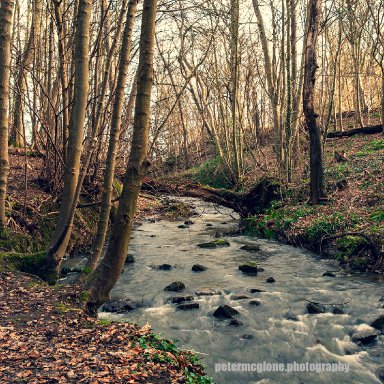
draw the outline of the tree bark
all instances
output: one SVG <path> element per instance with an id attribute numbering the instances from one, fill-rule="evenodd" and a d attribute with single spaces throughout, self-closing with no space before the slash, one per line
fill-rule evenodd
<path id="1" fill-rule="evenodd" d="M 93 272 L 101 255 L 102 250 L 105 240 L 108 227 L 109 217 L 112 204 L 113 184 L 116 161 L 118 143 L 121 131 L 122 114 L 125 97 L 124 91 L 127 80 L 128 70 L 132 46 L 132 37 L 134 21 L 139 0 L 129 0 L 128 10 L 121 51 L 120 54 L 120 63 L 116 93 L 113 108 L 112 116 L 110 137 L 103 184 L 103 191 L 101 208 L 97 232 L 92 248 L 92 252 L 86 264 L 87 269 Z"/>
<path id="2" fill-rule="evenodd" d="M 32 24 L 27 44 L 22 55 L 19 69 L 16 80 L 16 87 L 13 120 L 13 124 L 11 133 L 10 142 L 16 146 L 23 147 L 24 145 L 23 125 L 24 97 L 27 87 L 26 79 L 25 78 L 28 67 L 32 64 L 36 47 L 35 47 L 37 38 L 40 34 L 41 26 L 41 16 L 43 8 L 43 0 L 34 0 L 32 14 Z"/>
<path id="3" fill-rule="evenodd" d="M 236 185 L 241 184 L 241 170 L 239 148 L 239 138 L 238 105 L 239 79 L 239 60 L 238 56 L 239 44 L 239 0 L 231 0 L 230 6 L 231 6 L 231 59 L 231 102 L 232 124 L 232 150 L 233 152 L 232 167 Z"/>
<path id="4" fill-rule="evenodd" d="M 147 160 L 150 120 L 151 94 L 153 81 L 153 63 L 157 6 L 157 0 L 144 0 L 140 44 L 140 51 L 137 94 L 135 110 L 133 138 L 129 160 L 126 171 L 122 195 L 120 200 L 116 218 L 105 257 L 92 275 L 86 287 L 86 306 L 89 312 L 95 313 L 101 304 L 108 300 L 110 292 L 116 283 L 123 268 L 128 249 L 134 215 L 143 178 L 149 166 L 149 161 Z"/>
<path id="5" fill-rule="evenodd" d="M 253 5 L 257 21 L 262 47 L 264 58 L 265 70 L 267 82 L 268 91 L 268 95 L 272 106 L 273 120 L 275 136 L 275 151 L 279 161 L 281 164 L 282 156 L 282 142 L 280 136 L 281 127 L 280 120 L 281 118 L 280 113 L 281 113 L 280 109 L 278 93 L 274 79 L 275 78 L 273 73 L 274 69 L 273 67 L 269 49 L 263 17 L 260 9 L 260 5 L 258 0 L 253 0 Z"/>
<path id="6" fill-rule="evenodd" d="M 309 132 L 310 148 L 310 202 L 317 205 L 324 196 L 324 183 L 321 136 L 319 127 L 317 121 L 318 116 L 315 111 L 314 104 L 314 95 L 316 79 L 316 72 L 318 68 L 317 59 L 318 38 L 322 8 L 322 0 L 310 0 L 309 5 L 309 17 L 308 30 L 305 43 L 305 66 L 303 92 L 303 107 L 306 126 Z"/>
<path id="7" fill-rule="evenodd" d="M 92 7 L 92 0 L 80 0 L 77 17 L 78 18 L 75 39 L 75 67 L 74 94 L 73 103 L 69 125 L 69 136 L 66 167 L 64 177 L 64 185 L 60 210 L 55 232 L 52 240 L 50 249 L 47 256 L 45 273 L 48 280 L 55 280 L 58 276 L 61 262 L 68 244 L 70 232 L 63 231 L 68 221 L 75 195 L 80 168 L 80 161 L 82 149 L 82 144 L 89 85 L 88 81 L 89 71 L 89 43 L 90 23 Z"/>
<path id="8" fill-rule="evenodd" d="M 2 0 L 0 3 L 0 231 L 5 227 L 6 223 L 5 205 L 7 184 L 9 170 L 8 147 L 8 119 L 10 71 L 11 57 L 11 35 L 12 17 L 14 4 L 14 0 Z"/>

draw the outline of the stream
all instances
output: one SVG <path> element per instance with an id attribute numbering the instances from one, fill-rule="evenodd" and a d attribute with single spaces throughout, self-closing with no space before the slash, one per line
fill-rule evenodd
<path id="1" fill-rule="evenodd" d="M 383 382 L 377 377 L 377 370 L 384 365 L 384 336 L 379 336 L 376 342 L 368 346 L 361 346 L 351 340 L 351 333 L 367 329 L 371 321 L 384 314 L 383 290 L 383 277 L 378 275 L 335 273 L 335 277 L 322 276 L 324 272 L 341 270 L 337 264 L 305 250 L 258 238 L 239 235 L 223 237 L 231 243 L 229 247 L 210 249 L 198 248 L 197 244 L 212 241 L 226 233 L 237 229 L 239 216 L 229 209 L 191 198 L 174 198 L 180 201 L 193 205 L 197 214 L 189 219 L 195 223 L 185 228 L 178 228 L 184 221 L 161 220 L 157 221 L 147 219 L 134 230 L 129 252 L 136 258 L 135 263 L 127 265 L 111 294 L 111 298 L 128 298 L 140 302 L 143 307 L 125 314 L 100 312 L 100 317 L 110 320 L 128 320 L 141 324 L 150 323 L 155 332 L 178 342 L 179 347 L 200 352 L 208 374 L 213 377 L 216 383 L 228 384 L 243 383 L 353 383 L 366 384 Z M 257 363 L 348 363 L 349 372 L 247 372 L 227 371 L 215 372 L 215 364 L 224 362 Z M 322 303 L 347 303 L 343 308 L 344 314 L 307 314 L 307 300 Z M 216 308 L 225 303 L 241 313 L 235 317 L 243 323 L 239 326 L 228 326 L 229 320 L 219 320 L 212 316 Z M 191 311 L 176 310 L 176 305 L 166 301 L 171 297 L 193 295 L 200 308 Z M 254 260 L 264 271 L 255 276 L 248 276 L 239 271 L 238 266 Z M 175 281 L 183 282 L 187 288 L 179 293 L 163 291 L 164 287 Z M 261 252 L 254 253 L 240 249 L 243 245 L 256 245 L 261 247 Z M 196 296 L 195 291 L 220 291 L 221 294 L 210 296 Z M 195 263 L 208 267 L 205 271 L 197 273 L 190 270 Z M 173 269 L 167 271 L 159 270 L 154 267 L 165 263 L 172 265 Z M 274 277 L 275 283 L 266 283 L 267 277 Z M 250 300 L 258 300 L 261 305 L 250 305 Z M 252 289 L 259 289 L 266 292 L 251 293 Z"/>

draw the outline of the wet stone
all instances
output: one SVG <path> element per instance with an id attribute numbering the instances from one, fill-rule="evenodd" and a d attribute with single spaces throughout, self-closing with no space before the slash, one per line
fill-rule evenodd
<path id="1" fill-rule="evenodd" d="M 185 285 L 181 282 L 174 282 L 164 288 L 164 291 L 168 291 L 179 292 L 183 291 L 185 289 Z"/>
<path id="2" fill-rule="evenodd" d="M 324 307 L 323 305 L 316 303 L 308 303 L 307 306 L 307 312 L 310 314 L 318 314 L 325 313 L 326 311 L 325 305 Z"/>
<path id="3" fill-rule="evenodd" d="M 238 301 L 239 300 L 245 300 L 250 299 L 250 297 L 246 295 L 242 294 L 234 294 L 229 298 L 232 300 Z"/>
<path id="4" fill-rule="evenodd" d="M 171 297 L 167 299 L 167 303 L 178 304 L 180 304 L 189 301 L 191 301 L 195 298 L 192 296 L 180 296 L 176 297 Z"/>
<path id="5" fill-rule="evenodd" d="M 192 271 L 195 272 L 202 272 L 207 270 L 207 267 L 203 266 L 199 264 L 196 264 L 192 266 Z"/>
<path id="6" fill-rule="evenodd" d="M 198 296 L 213 296 L 220 295 L 223 293 L 220 291 L 213 290 L 215 291 L 197 291 L 194 293 Z"/>
<path id="7" fill-rule="evenodd" d="M 382 315 L 379 317 L 371 323 L 371 326 L 376 329 L 381 330 L 379 331 L 384 332 L 384 315 Z"/>
<path id="8" fill-rule="evenodd" d="M 185 304 L 181 304 L 177 305 L 176 309 L 179 310 L 183 310 L 185 311 L 199 309 L 199 304 L 197 303 L 183 303 Z"/>
<path id="9" fill-rule="evenodd" d="M 247 275 L 257 275 L 258 271 L 257 264 L 253 262 L 249 262 L 251 263 L 248 263 L 241 265 L 238 267 L 241 272 Z"/>
<path id="10" fill-rule="evenodd" d="M 135 261 L 135 259 L 133 255 L 132 254 L 128 254 L 126 258 L 125 263 L 126 264 L 134 263 Z"/>
<path id="11" fill-rule="evenodd" d="M 376 374 L 377 376 L 381 381 L 382 382 L 384 383 L 384 366 L 381 367 L 376 370 Z"/>
<path id="12" fill-rule="evenodd" d="M 290 314 L 289 312 L 285 314 L 284 317 L 287 320 L 291 321 L 295 321 L 295 322 L 299 321 L 299 318 L 295 315 L 291 313 Z"/>
<path id="13" fill-rule="evenodd" d="M 378 337 L 378 332 L 375 330 L 365 330 L 363 331 L 359 331 L 354 333 L 351 337 L 352 341 L 358 344 L 367 345 L 369 345 L 376 341 L 377 335 Z"/>
<path id="14" fill-rule="evenodd" d="M 215 248 L 229 247 L 230 245 L 231 244 L 227 241 L 223 239 L 218 239 L 211 242 L 203 243 L 196 245 L 201 248 L 206 248 L 210 249 Z"/>
<path id="15" fill-rule="evenodd" d="M 221 319 L 230 319 L 234 316 L 238 315 L 239 313 L 237 310 L 227 305 L 222 305 L 218 307 L 213 314 L 214 317 Z"/>
<path id="16" fill-rule="evenodd" d="M 260 293 L 265 292 L 267 291 L 260 289 L 256 288 L 252 288 L 248 291 L 250 291 L 250 293 Z"/>
<path id="17" fill-rule="evenodd" d="M 140 304 L 130 299 L 120 299 L 116 300 L 113 300 L 106 303 L 101 307 L 101 311 L 103 312 L 116 313 L 123 313 L 132 311 L 140 307 Z"/>
<path id="18" fill-rule="evenodd" d="M 260 252 L 261 251 L 261 247 L 259 245 L 245 244 L 247 245 L 244 245 L 239 249 L 252 253 Z"/>
<path id="19" fill-rule="evenodd" d="M 243 325 L 243 322 L 240 320 L 236 319 L 232 319 L 228 324 L 228 326 L 238 327 Z"/>
<path id="20" fill-rule="evenodd" d="M 333 278 L 337 276 L 333 273 L 329 272 L 326 272 L 321 276 L 326 277 L 331 277 Z"/>
<path id="21" fill-rule="evenodd" d="M 332 306 L 331 312 L 336 315 L 340 315 L 345 314 L 344 310 L 339 306 L 334 306 L 336 305 Z"/>
<path id="22" fill-rule="evenodd" d="M 163 264 L 153 267 L 157 270 L 162 271 L 168 271 L 173 269 L 172 265 L 168 264 Z"/>

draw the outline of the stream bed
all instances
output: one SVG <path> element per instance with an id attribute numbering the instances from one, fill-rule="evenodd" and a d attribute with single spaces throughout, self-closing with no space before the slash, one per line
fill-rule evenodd
<path id="1" fill-rule="evenodd" d="M 375 342 L 368 346 L 359 345 L 351 340 L 351 333 L 367 329 L 371 321 L 384 314 L 383 289 L 383 277 L 378 275 L 350 274 L 335 273 L 335 277 L 322 276 L 326 271 L 340 271 L 339 266 L 308 251 L 266 240 L 244 236 L 222 236 L 237 228 L 239 217 L 229 209 L 191 198 L 176 198 L 182 202 L 193 205 L 197 214 L 189 219 L 195 223 L 183 227 L 183 222 L 166 220 L 155 221 L 148 219 L 135 229 L 129 251 L 135 258 L 135 262 L 127 265 L 111 294 L 112 298 L 129 298 L 140 303 L 142 307 L 126 314 L 100 312 L 100 317 L 111 320 L 127 320 L 143 324 L 150 323 L 156 333 L 178 341 L 179 347 L 200 352 L 208 374 L 213 377 L 216 383 L 230 384 L 241 383 L 353 383 L 360 384 L 381 383 L 378 372 L 384 365 L 384 336 L 378 336 Z M 280 363 L 285 365 L 295 363 L 348 363 L 349 372 L 251 372 L 215 371 L 215 364 L 227 362 L 252 363 Z M 308 301 L 324 303 L 348 303 L 342 308 L 345 314 L 308 314 L 306 308 Z M 237 326 L 229 326 L 229 320 L 218 320 L 211 315 L 219 306 L 226 304 L 234 308 L 240 313 L 235 317 L 243 323 Z M 198 309 L 187 311 L 177 310 L 175 304 L 166 303 L 171 296 L 194 296 L 194 303 L 200 304 Z M 265 270 L 254 276 L 248 276 L 239 271 L 239 265 L 252 261 Z M 219 237 L 229 240 L 230 246 L 211 249 L 198 248 L 197 244 L 212 241 Z M 185 284 L 185 291 L 178 293 L 164 291 L 164 287 L 178 281 Z M 245 245 L 259 245 L 262 251 L 250 252 L 240 248 Z M 196 296 L 197 291 L 221 291 L 220 295 Z M 208 268 L 204 271 L 197 273 L 190 270 L 195 263 Z M 159 270 L 155 267 L 164 264 L 172 265 L 172 270 Z M 275 283 L 266 283 L 267 277 L 274 277 Z"/>

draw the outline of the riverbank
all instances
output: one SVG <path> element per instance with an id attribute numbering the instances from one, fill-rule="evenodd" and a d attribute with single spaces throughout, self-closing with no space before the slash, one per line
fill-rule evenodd
<path id="1" fill-rule="evenodd" d="M 160 338 L 152 332 L 149 325 L 138 325 L 127 322 L 108 322 L 89 317 L 80 309 L 75 286 L 64 286 L 50 287 L 36 278 L 25 274 L 8 272 L 0 272 L 0 382 L 5 383 L 113 383 L 210 383 L 194 354 L 179 350 L 173 342 Z"/>
<path id="2" fill-rule="evenodd" d="M 300 182 L 288 184 L 282 183 L 282 197 L 271 204 L 263 213 L 248 217 L 243 220 L 242 229 L 244 233 L 303 247 L 337 260 L 343 264 L 362 271 L 383 271 L 384 243 L 384 142 L 382 134 L 373 134 L 333 139 L 327 141 L 324 159 L 327 198 L 323 204 L 315 206 L 308 204 L 308 172 L 303 171 L 304 175 Z M 167 185 L 187 185 L 191 183 L 202 183 L 211 187 L 217 187 L 223 184 L 220 168 L 210 167 L 206 164 L 183 173 L 169 175 L 158 183 L 162 185 L 167 178 Z M 258 181 L 254 177 L 247 179 L 248 189 Z M 257 178 L 269 175 L 261 171 Z M 177 193 L 178 189 L 173 187 L 171 194 Z"/>
<path id="3" fill-rule="evenodd" d="M 384 230 L 384 141 L 381 134 L 329 140 L 325 154 L 325 173 L 327 189 L 327 199 L 322 205 L 312 206 L 307 203 L 306 191 L 303 185 L 296 185 L 288 186 L 283 199 L 274 203 L 264 214 L 249 218 L 244 221 L 244 228 L 247 233 L 273 239 L 297 246 L 302 246 L 331 258 L 335 258 L 343 264 L 362 271 L 368 270 L 372 271 L 383 272 Z"/>

